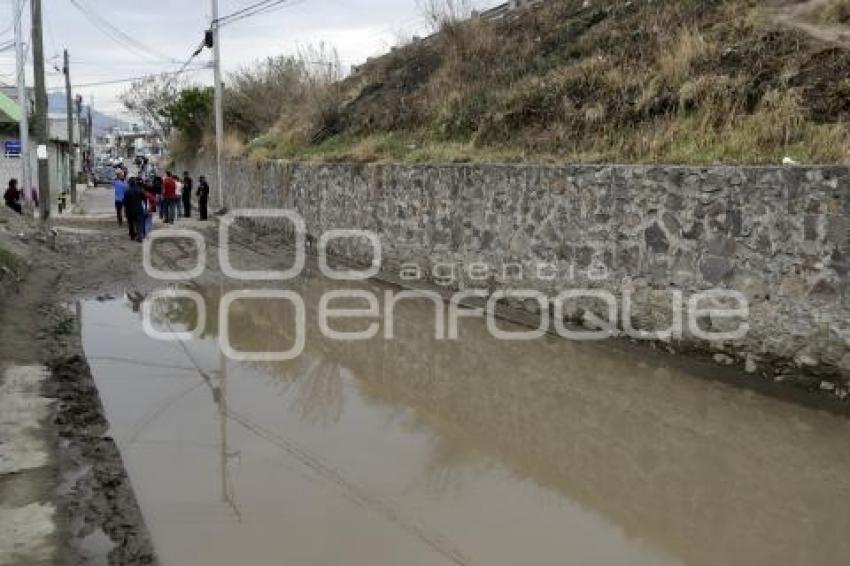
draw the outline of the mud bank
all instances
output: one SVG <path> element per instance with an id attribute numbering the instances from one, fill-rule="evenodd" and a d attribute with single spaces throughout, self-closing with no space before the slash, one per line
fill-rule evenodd
<path id="1" fill-rule="evenodd" d="M 54 400 L 51 412 L 52 432 L 60 460 L 59 467 L 64 480 L 58 492 L 57 519 L 64 524 L 69 536 L 62 564 L 89 564 L 107 554 L 109 564 L 124 565 L 151 565 L 157 563 L 151 542 L 116 444 L 108 434 L 108 423 L 88 365 L 79 346 L 79 336 L 76 331 L 67 337 L 68 346 L 65 352 L 54 355 L 48 363 L 50 374 L 44 389 L 44 396 Z M 57 330 L 63 331 L 68 324 L 62 324 Z"/>
<path id="2" fill-rule="evenodd" d="M 0 522 L 6 523 L 0 541 L 0 564 L 117 565 L 156 565 L 154 553 L 119 452 L 108 432 L 108 424 L 88 366 L 82 354 L 77 322 L 73 315 L 59 305 L 43 305 L 35 313 L 45 324 L 34 337 L 46 360 L 45 365 L 7 365 L 8 356 L 1 358 L 6 369 L 3 387 L 4 400 L 17 407 L 18 411 L 5 411 L 2 458 L 4 465 L 0 471 Z M 9 426 L 5 419 L 14 419 L 19 426 Z"/>
<path id="3" fill-rule="evenodd" d="M 78 299 L 132 286 L 137 263 L 131 247 L 105 225 L 78 232 L 64 220 L 48 227 L 0 213 L 0 394 L 12 410 L 3 410 L 0 443 L 0 535 L 0 562 L 3 566 L 78 565 L 144 565 L 157 563 L 120 454 L 108 432 L 108 424 L 81 347 L 79 326 L 71 304 Z"/>

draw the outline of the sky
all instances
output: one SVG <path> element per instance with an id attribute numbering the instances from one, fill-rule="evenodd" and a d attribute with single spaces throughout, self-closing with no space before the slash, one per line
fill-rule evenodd
<path id="1" fill-rule="evenodd" d="M 205 0 L 42 0 L 44 15 L 44 44 L 48 89 L 64 91 L 64 78 L 60 72 L 62 52 L 66 47 L 70 52 L 72 85 L 75 94 L 82 94 L 86 103 L 94 96 L 94 107 L 103 112 L 129 120 L 118 98 L 130 83 L 92 86 L 83 86 L 91 83 L 118 80 L 152 73 L 178 70 L 200 41 L 211 19 L 211 1 Z M 268 56 L 295 53 L 300 47 L 325 43 L 336 48 L 344 67 L 364 62 L 368 57 L 382 54 L 402 39 L 427 34 L 428 27 L 419 0 L 290 0 L 271 12 L 225 25 L 221 31 L 222 62 L 225 72 L 236 70 Z M 136 40 L 142 46 L 128 47 L 127 42 L 111 38 L 74 4 L 90 7 L 93 12 Z M 192 63 L 186 77 L 200 84 L 213 84 L 212 70 L 201 67 L 209 62 L 210 52 L 206 51 Z M 0 0 L 0 46 L 13 38 L 11 27 L 13 0 Z M 15 84 L 14 50 L 0 51 L 0 83 Z M 252 4 L 257 0 L 220 0 L 219 15 L 223 17 Z M 474 7 L 483 8 L 499 4 L 501 0 L 469 0 Z M 25 41 L 29 40 L 29 12 L 27 8 L 24 26 Z M 27 84 L 32 87 L 31 58 Z"/>

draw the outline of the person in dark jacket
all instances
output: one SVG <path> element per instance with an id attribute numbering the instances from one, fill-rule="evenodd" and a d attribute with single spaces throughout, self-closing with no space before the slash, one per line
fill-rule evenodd
<path id="1" fill-rule="evenodd" d="M 189 171 L 185 171 L 183 178 L 183 186 L 181 194 L 185 218 L 191 218 L 192 206 L 191 200 L 192 196 L 193 180 L 189 175 Z"/>
<path id="2" fill-rule="evenodd" d="M 160 220 L 164 220 L 165 216 L 165 211 L 164 202 L 162 197 L 163 193 L 162 181 L 162 177 L 158 175 L 155 175 L 152 182 L 152 191 L 156 197 L 157 204 L 159 215 Z"/>
<path id="3" fill-rule="evenodd" d="M 208 217 L 208 201 L 210 189 L 205 176 L 200 176 L 198 186 L 197 193 L 199 200 L 199 210 L 200 220 L 205 221 Z"/>
<path id="4" fill-rule="evenodd" d="M 129 187 L 124 196 L 124 206 L 125 212 L 128 222 L 130 239 L 141 243 L 144 231 L 145 196 L 140 181 L 135 178 L 130 181 Z"/>
<path id="5" fill-rule="evenodd" d="M 4 196 L 5 205 L 19 214 L 23 214 L 21 203 L 21 192 L 18 188 L 17 183 L 17 179 L 14 178 L 9 181 L 7 190 L 5 191 Z"/>

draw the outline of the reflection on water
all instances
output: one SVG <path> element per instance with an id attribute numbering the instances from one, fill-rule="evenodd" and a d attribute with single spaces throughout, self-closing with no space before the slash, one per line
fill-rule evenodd
<path id="1" fill-rule="evenodd" d="M 480 321 L 464 320 L 459 342 L 434 340 L 432 303 L 404 301 L 397 308 L 395 339 L 342 344 L 322 338 L 313 319 L 320 294 L 331 286 L 313 277 L 298 284 L 308 308 L 306 351 L 298 360 L 274 365 L 225 363 L 215 347 L 218 290 L 202 290 L 210 310 L 203 340 L 183 345 L 149 341 L 130 303 L 86 304 L 83 310 L 84 341 L 106 409 L 163 562 L 167 564 L 439 564 L 845 564 L 850 552 L 850 426 L 846 420 L 688 376 L 688 372 L 601 345 L 579 345 L 552 338 L 526 344 L 495 341 Z M 242 349 L 279 349 L 293 340 L 287 309 L 270 301 L 235 302 L 230 331 Z M 192 327 L 197 314 L 183 303 L 157 310 L 159 326 Z"/>

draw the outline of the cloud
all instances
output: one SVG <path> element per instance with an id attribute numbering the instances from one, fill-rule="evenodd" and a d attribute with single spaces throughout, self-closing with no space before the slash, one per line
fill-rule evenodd
<path id="1" fill-rule="evenodd" d="M 347 65 L 362 63 L 367 58 L 384 52 L 401 37 L 424 33 L 426 26 L 415 0 L 293 0 L 289 6 L 226 26 L 222 30 L 222 59 L 225 71 L 231 71 L 268 56 L 296 52 L 301 45 L 324 42 L 337 48 L 342 62 Z M 179 68 L 127 42 L 114 40 L 68 1 L 45 1 L 44 5 L 45 21 L 45 54 L 56 58 L 66 46 L 71 54 L 73 83 L 80 84 L 125 78 Z M 95 10 L 98 15 L 142 44 L 171 58 L 184 61 L 202 38 L 203 31 L 209 24 L 211 10 L 208 0 L 78 0 Z M 122 111 L 117 97 L 127 85 L 106 85 L 76 89 L 87 99 L 94 94 L 97 106 L 112 113 Z M 14 51 L 0 52 L 0 79 L 7 82 L 14 79 Z M 253 0 L 220 0 L 220 15 L 224 16 L 251 4 Z M 48 76 L 48 87 L 62 87 L 62 75 L 51 70 Z M 211 72 L 195 72 L 192 77 L 200 82 L 211 82 Z M 499 0 L 475 0 L 475 4 L 480 7 L 498 4 Z M 10 2 L 0 0 L 0 12 L 11 12 Z"/>

